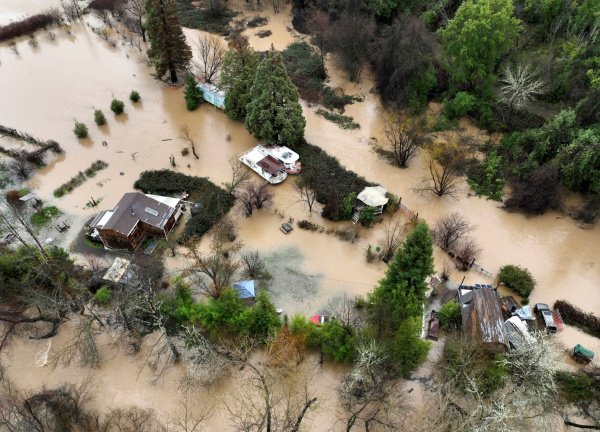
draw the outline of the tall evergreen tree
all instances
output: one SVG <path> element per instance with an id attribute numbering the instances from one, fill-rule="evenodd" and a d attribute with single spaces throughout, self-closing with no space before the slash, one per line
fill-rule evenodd
<path id="1" fill-rule="evenodd" d="M 173 83 L 177 81 L 177 69 L 186 69 L 192 57 L 192 52 L 187 43 L 179 22 L 175 0 L 146 0 L 147 22 L 147 31 L 151 46 L 147 53 L 156 70 L 156 76 L 161 79 L 168 71 L 170 74 L 170 78 Z"/>
<path id="2" fill-rule="evenodd" d="M 250 101 L 246 107 L 247 111 L 245 126 L 256 138 L 268 144 L 278 144 L 293 145 L 297 143 L 303 138 L 305 125 L 306 124 L 299 101 L 298 91 L 287 74 L 283 61 L 282 56 L 279 52 L 272 51 L 267 54 L 258 67 L 254 83 L 250 91 Z"/>
<path id="3" fill-rule="evenodd" d="M 397 252 L 384 277 L 370 296 L 370 311 L 371 321 L 379 334 L 390 332 L 395 332 L 403 321 L 411 317 L 419 316 L 422 312 L 422 304 L 425 299 L 425 292 L 427 288 L 425 280 L 434 271 L 433 264 L 433 243 L 428 227 L 425 223 L 419 223 L 407 237 L 401 249 Z"/>
<path id="4" fill-rule="evenodd" d="M 226 91 L 225 107 L 224 110 L 226 115 L 235 120 L 241 121 L 245 120 L 246 114 L 246 107 L 250 101 L 250 90 L 253 85 L 260 59 L 257 53 L 251 47 L 243 46 L 239 49 L 231 49 L 226 52 L 221 70 L 220 84 Z"/>
<path id="5" fill-rule="evenodd" d="M 198 87 L 198 83 L 192 74 L 191 74 L 186 77 L 185 84 L 184 93 L 184 97 L 186 104 L 188 110 L 192 111 L 199 107 L 203 100 L 203 96 L 201 91 Z"/>

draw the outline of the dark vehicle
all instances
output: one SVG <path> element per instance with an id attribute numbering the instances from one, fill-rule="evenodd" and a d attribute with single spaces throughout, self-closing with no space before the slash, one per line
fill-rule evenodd
<path id="1" fill-rule="evenodd" d="M 537 303 L 534 308 L 534 311 L 538 316 L 541 321 L 542 326 L 550 333 L 557 333 L 557 326 L 553 316 L 552 312 L 547 304 Z"/>

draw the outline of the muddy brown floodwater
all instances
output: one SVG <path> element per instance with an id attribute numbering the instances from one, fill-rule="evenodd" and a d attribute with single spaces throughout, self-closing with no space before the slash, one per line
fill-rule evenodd
<path id="1" fill-rule="evenodd" d="M 257 144 L 240 123 L 231 121 L 219 110 L 205 104 L 195 112 L 186 111 L 181 89 L 170 89 L 152 78 L 144 53 L 120 43 L 115 49 L 96 36 L 86 25 L 100 25 L 88 17 L 85 24 L 75 25 L 71 36 L 58 29 L 55 42 L 39 36 L 39 48 L 32 48 L 22 39 L 18 44 L 18 56 L 0 43 L 0 123 L 62 144 L 66 153 L 54 158 L 29 183 L 39 196 L 61 208 L 73 227 L 68 233 L 56 234 L 54 241 L 67 247 L 77 235 L 78 228 L 97 211 L 84 207 L 91 197 L 101 201 L 100 208 L 111 208 L 144 170 L 170 168 L 169 157 L 174 155 L 179 173 L 209 177 L 216 185 L 229 180 L 228 159 Z M 497 202 L 467 196 L 468 188 L 456 198 L 433 198 L 413 191 L 425 173 L 423 161 L 417 157 L 405 171 L 383 162 L 368 146 L 372 138 L 382 143 L 384 110 L 373 91 L 373 80 L 366 72 L 360 84 L 348 83 L 329 58 L 330 85 L 364 97 L 364 101 L 349 106 L 344 114 L 352 116 L 362 127 L 349 132 L 315 114 L 315 108 L 303 104 L 307 140 L 340 159 L 342 164 L 403 198 L 403 203 L 431 223 L 440 216 L 457 210 L 476 226 L 473 234 L 483 249 L 481 264 L 493 274 L 504 264 L 514 263 L 530 268 L 538 283 L 530 301 L 552 304 L 557 299 L 565 299 L 590 312 L 600 313 L 600 227 L 581 229 L 571 220 L 555 212 L 533 218 L 501 211 Z M 385 271 L 385 264 L 366 264 L 363 251 L 381 237 L 381 227 L 361 231 L 361 239 L 355 243 L 343 242 L 330 235 L 298 230 L 285 237 L 277 227 L 288 218 L 307 219 L 326 227 L 344 226 L 325 221 L 316 213 L 310 215 L 297 200 L 291 179 L 272 189 L 276 198 L 273 208 L 245 219 L 238 210 L 233 210 L 246 248 L 295 259 L 290 272 L 300 271 L 315 279 L 315 289 L 300 299 L 284 293 L 276 298 L 287 314 L 300 313 L 309 314 L 325 308 L 331 299 L 368 293 Z M 170 369 L 163 381 L 151 386 L 145 373 L 137 377 L 141 359 L 130 357 L 108 345 L 103 348 L 104 362 L 100 369 L 89 371 L 75 367 L 52 369 L 40 366 L 39 357 L 47 348 L 46 342 L 17 341 L 5 359 L 10 374 L 25 388 L 80 378 L 90 373 L 97 387 L 94 404 L 102 408 L 135 403 L 168 411 L 176 405 L 179 396 L 173 384 L 182 371 Z M 266 10 L 243 12 L 248 16 L 262 15 L 270 19 L 266 26 L 245 31 L 254 47 L 263 50 L 273 45 L 279 50 L 298 37 L 292 29 L 289 8 L 278 15 Z M 60 200 L 53 198 L 52 191 L 99 158 L 110 165 Z M 53 5 L 54 0 L 24 1 L 4 0 L 0 20 L 5 22 Z M 318 374 L 319 390 L 330 412 L 334 409 L 335 387 L 343 368 L 328 365 Z M 568 347 L 579 342 L 600 353 L 600 341 L 569 327 L 557 337 Z M 179 138 L 181 125 L 188 126 L 201 159 L 180 155 L 185 143 Z M 199 404 L 217 400 L 235 383 L 227 379 L 218 388 L 199 396 Z M 321 408 L 312 418 L 310 430 L 330 430 L 331 420 Z M 75 118 L 88 124 L 90 138 L 77 141 L 72 131 Z M 113 97 L 125 100 L 125 114 L 115 117 L 108 108 Z M 228 430 L 222 410 L 211 418 L 211 430 Z M 93 109 L 103 109 L 109 123 L 99 128 L 93 122 Z M 454 273 L 457 282 L 465 275 L 467 282 L 489 281 L 477 273 Z M 480 136 L 482 132 L 463 120 L 464 134 Z M 133 105 L 128 99 L 130 90 L 140 91 L 142 102 Z M 167 258 L 168 268 L 176 272 L 182 262 Z M 441 269 L 445 256 L 436 249 L 436 268 Z M 269 29 L 274 34 L 260 40 L 254 32 Z M 186 36 L 193 41 L 200 32 L 186 29 Z M 51 343 L 61 345 L 61 336 Z"/>

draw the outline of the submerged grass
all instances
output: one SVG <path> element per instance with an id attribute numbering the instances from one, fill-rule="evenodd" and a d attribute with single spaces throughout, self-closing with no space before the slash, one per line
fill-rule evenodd
<path id="1" fill-rule="evenodd" d="M 32 225 L 39 228 L 45 225 L 51 221 L 55 217 L 61 214 L 61 211 L 55 206 L 47 206 L 32 214 L 31 217 L 31 221 Z"/>
<path id="2" fill-rule="evenodd" d="M 319 116 L 320 115 L 326 119 L 335 123 L 342 129 L 357 129 L 361 127 L 352 117 L 339 114 L 327 111 L 319 108 L 316 112 Z"/>
<path id="3" fill-rule="evenodd" d="M 193 4 L 191 0 L 177 0 L 177 10 L 182 27 L 186 27 L 224 35 L 228 34 L 229 30 L 229 23 L 236 14 L 232 11 L 223 7 L 219 11 L 212 12 L 208 9 L 201 9 Z"/>
<path id="4" fill-rule="evenodd" d="M 67 182 L 62 185 L 53 192 L 53 195 L 58 198 L 59 198 L 71 192 L 75 188 L 84 183 L 87 178 L 91 178 L 95 176 L 97 172 L 109 166 L 105 161 L 98 160 L 83 172 L 81 171 Z"/>

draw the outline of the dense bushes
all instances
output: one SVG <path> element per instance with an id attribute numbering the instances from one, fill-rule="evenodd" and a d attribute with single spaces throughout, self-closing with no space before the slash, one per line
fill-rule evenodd
<path id="1" fill-rule="evenodd" d="M 51 15 L 47 13 L 43 13 L 32 16 L 20 21 L 8 24 L 4 26 L 0 26 L 0 41 L 6 40 L 31 33 L 39 29 L 44 28 L 55 22 L 55 18 Z"/>
<path id="2" fill-rule="evenodd" d="M 104 114 L 101 110 L 97 109 L 94 112 L 94 119 L 95 123 L 99 126 L 105 125 L 106 123 L 106 118 Z"/>
<path id="3" fill-rule="evenodd" d="M 462 318 L 460 306 L 457 301 L 451 300 L 442 306 L 439 312 L 439 317 L 440 327 L 445 330 L 455 330 L 460 328 L 462 322 Z"/>
<path id="4" fill-rule="evenodd" d="M 217 33 L 223 35 L 227 34 L 229 28 L 229 24 L 235 13 L 223 7 L 219 1 L 214 1 L 210 3 L 211 7 L 209 10 L 201 9 L 190 0 L 176 0 L 178 14 L 180 23 L 183 27 L 197 29 L 213 33 Z"/>
<path id="5" fill-rule="evenodd" d="M 183 325 L 191 323 L 200 325 L 214 337 L 222 337 L 228 335 L 246 335 L 254 338 L 261 342 L 265 342 L 270 336 L 274 335 L 281 324 L 277 313 L 266 292 L 262 289 L 258 293 L 254 305 L 248 307 L 233 289 L 228 289 L 218 298 L 210 298 L 207 303 L 198 303 L 193 300 L 189 286 L 179 281 L 176 285 L 174 293 L 164 298 L 161 308 L 163 312 L 174 320 L 177 325 Z"/>
<path id="6" fill-rule="evenodd" d="M 506 265 L 501 267 L 498 274 L 498 279 L 508 287 L 514 290 L 524 298 L 527 298 L 533 290 L 536 283 L 534 278 L 528 270 L 519 266 L 513 265 Z"/>
<path id="7" fill-rule="evenodd" d="M 600 317 L 598 317 L 592 313 L 587 313 L 566 301 L 562 300 L 557 300 L 554 304 L 554 308 L 559 310 L 565 324 L 575 326 L 595 337 L 600 337 Z"/>
<path id="8" fill-rule="evenodd" d="M 303 175 L 308 183 L 306 184 L 314 185 L 317 201 L 323 205 L 323 216 L 332 220 L 342 220 L 351 218 L 352 214 L 344 211 L 343 204 L 344 198 L 353 193 L 359 193 L 363 188 L 372 184 L 352 171 L 346 169 L 340 165 L 339 161 L 318 147 L 308 143 L 304 142 L 295 148 L 299 155 L 304 165 L 311 168 L 304 170 Z"/>
<path id="9" fill-rule="evenodd" d="M 110 302 L 112 298 L 112 294 L 110 290 L 107 286 L 101 286 L 96 292 L 94 296 L 94 300 L 99 304 L 102 305 L 106 305 Z"/>
<path id="10" fill-rule="evenodd" d="M 208 180 L 200 177 L 193 177 L 167 170 L 144 171 L 133 186 L 147 193 L 155 193 L 161 195 L 167 195 L 185 192 L 190 193 L 190 200 L 201 203 L 203 210 L 190 218 L 187 222 L 182 238 L 184 240 L 203 235 L 207 231 L 224 215 L 230 210 L 234 202 L 234 197 Z"/>
<path id="11" fill-rule="evenodd" d="M 132 90 L 129 96 L 129 99 L 134 103 L 136 103 L 141 100 L 141 97 L 138 91 L 134 90 Z"/>
<path id="12" fill-rule="evenodd" d="M 339 89 L 336 90 L 324 84 L 327 77 L 322 65 L 320 57 L 317 51 L 310 45 L 303 41 L 301 42 L 295 42 L 287 46 L 282 53 L 285 67 L 291 80 L 297 88 L 302 98 L 307 101 L 315 103 L 319 103 L 330 109 L 338 109 L 343 110 L 345 105 L 353 103 L 355 98 L 345 94 Z"/>

